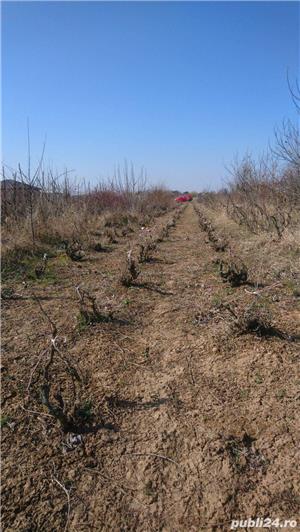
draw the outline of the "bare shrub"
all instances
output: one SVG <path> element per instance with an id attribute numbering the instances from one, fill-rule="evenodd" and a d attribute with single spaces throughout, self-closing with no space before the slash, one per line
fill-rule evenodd
<path id="1" fill-rule="evenodd" d="M 162 241 L 168 236 L 168 232 L 166 228 L 164 227 L 163 227 L 160 232 L 159 234 L 158 241 Z"/>
<path id="2" fill-rule="evenodd" d="M 171 209 L 174 203 L 174 199 L 170 191 L 161 186 L 162 187 L 152 187 L 147 191 L 147 195 L 142 198 L 141 206 L 141 210 L 144 211 L 145 207 L 153 216 L 157 216 L 166 212 Z"/>
<path id="3" fill-rule="evenodd" d="M 220 260 L 219 263 L 220 275 L 223 280 L 229 282 L 232 287 L 237 287 L 247 282 L 248 272 L 247 268 L 243 262 L 239 258 L 234 257 L 229 259 L 228 261 L 224 260 Z"/>
<path id="4" fill-rule="evenodd" d="M 233 329 L 240 334 L 253 334 L 257 336 L 280 336 L 279 331 L 272 326 L 272 316 L 269 310 L 264 306 L 255 302 L 247 306 L 240 311 L 234 310 L 228 305 L 227 309 L 233 317 Z"/>
<path id="5" fill-rule="evenodd" d="M 275 128 L 275 143 L 272 150 L 275 155 L 297 171 L 299 178 L 300 164 L 300 146 L 299 123 L 293 123 L 290 119 L 282 121 L 281 127 Z M 294 89 L 291 84 L 288 78 L 288 84 L 291 97 L 298 115 L 300 115 L 300 88 L 297 79 Z"/>
<path id="6" fill-rule="evenodd" d="M 74 261 L 81 261 L 85 256 L 85 252 L 83 251 L 81 243 L 77 241 L 74 241 L 70 243 L 67 243 L 66 249 L 66 253 L 71 260 Z"/>
<path id="7" fill-rule="evenodd" d="M 223 237 L 223 238 L 220 237 L 213 228 L 210 228 L 207 232 L 209 241 L 210 241 L 215 251 L 224 251 L 228 248 L 229 244 L 227 240 Z"/>
<path id="8" fill-rule="evenodd" d="M 91 325 L 112 319 L 113 315 L 112 309 L 105 306 L 100 308 L 96 297 L 85 289 L 79 286 L 76 289 L 79 299 L 79 326 Z"/>
<path id="9" fill-rule="evenodd" d="M 235 159 L 229 170 L 231 177 L 227 190 L 216 193 L 202 193 L 197 200 L 205 203 L 211 208 L 215 208 L 220 203 L 226 206 L 228 215 L 238 224 L 246 226 L 249 231 L 257 235 L 263 231 L 274 233 L 281 239 L 286 229 L 293 226 L 300 220 L 300 141 L 298 124 L 286 118 L 279 127 L 275 128 L 275 140 L 269 153 L 255 160 L 254 158 L 247 154 L 241 160 Z M 293 89 L 288 79 L 288 84 L 292 100 L 298 116 L 300 112 L 300 91 L 298 81 Z"/>
<path id="10" fill-rule="evenodd" d="M 155 242 L 151 239 L 147 239 L 139 245 L 138 258 L 138 262 L 141 263 L 150 261 L 152 257 L 152 252 L 155 251 L 156 247 L 157 247 Z"/>
<path id="11" fill-rule="evenodd" d="M 47 409 L 50 415 L 54 417 L 60 424 L 61 428 L 65 433 L 76 430 L 76 408 L 79 403 L 79 399 L 81 384 L 81 378 L 79 372 L 76 368 L 70 361 L 67 355 L 60 346 L 57 328 L 55 324 L 42 307 L 38 299 L 36 299 L 42 313 L 47 319 L 51 328 L 51 338 L 46 348 L 40 355 L 30 374 L 27 389 L 27 401 L 34 400 L 39 403 L 41 402 Z"/>
<path id="12" fill-rule="evenodd" d="M 139 277 L 140 271 L 137 266 L 135 260 L 132 255 L 132 250 L 129 250 L 127 254 L 126 265 L 120 279 L 122 285 L 128 287 L 132 285 L 134 281 Z"/>
<path id="13" fill-rule="evenodd" d="M 240 225 L 244 225 L 252 232 L 257 234 L 262 231 L 275 232 L 280 239 L 286 228 L 297 220 L 299 201 L 298 191 L 300 182 L 295 170 L 287 169 L 282 174 L 276 161 L 263 158 L 257 161 L 247 155 L 241 161 L 235 161 L 230 169 L 234 179 L 230 184 L 230 190 L 227 196 L 227 214 Z"/>
<path id="14" fill-rule="evenodd" d="M 111 244 L 115 244 L 119 241 L 117 241 L 115 229 L 111 227 L 107 227 L 109 228 L 105 228 L 104 233 L 105 236 L 108 243 Z"/>
<path id="15" fill-rule="evenodd" d="M 281 159 L 289 164 L 295 168 L 299 170 L 300 164 L 300 142 L 299 129 L 298 124 L 294 124 L 291 120 L 284 120 L 281 125 L 275 129 L 275 145 L 273 148 L 273 153 Z"/>
<path id="16" fill-rule="evenodd" d="M 97 252 L 101 252 L 106 250 L 105 249 L 101 243 L 102 242 L 93 242 L 91 245 L 91 249 Z"/>
<path id="17" fill-rule="evenodd" d="M 194 207 L 196 212 L 198 216 L 198 220 L 200 228 L 207 233 L 208 238 L 213 247 L 215 251 L 219 252 L 219 251 L 223 252 L 229 247 L 229 243 L 224 236 L 220 236 L 215 229 L 212 224 L 197 207 Z"/>
<path id="18" fill-rule="evenodd" d="M 46 253 L 45 253 L 43 257 L 42 262 L 38 263 L 35 267 L 35 273 L 37 278 L 40 279 L 44 275 L 46 270 L 48 257 Z"/>

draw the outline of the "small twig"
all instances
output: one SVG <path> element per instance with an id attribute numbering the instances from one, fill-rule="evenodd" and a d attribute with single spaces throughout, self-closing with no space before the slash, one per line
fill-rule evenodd
<path id="1" fill-rule="evenodd" d="M 55 417 L 53 415 L 37 411 L 24 408 L 21 404 L 21 409 L 27 412 L 38 415 L 53 418 L 51 419 L 55 419 Z"/>
<path id="2" fill-rule="evenodd" d="M 113 479 L 112 478 L 105 475 L 101 472 L 99 470 L 88 468 L 85 467 L 84 469 L 90 472 L 97 474 L 107 481 L 111 482 L 120 489 L 120 491 L 124 494 L 126 494 L 126 491 L 133 492 L 133 491 L 137 491 L 137 489 L 128 487 L 121 486 L 118 482 Z M 146 508 L 148 507 L 141 501 L 135 497 L 131 494 L 132 499 L 140 504 Z"/>
<path id="3" fill-rule="evenodd" d="M 32 296 L 25 296 L 17 292 L 14 292 L 11 296 L 7 297 L 1 296 L 1 299 L 6 300 L 25 300 L 32 299 Z"/>
<path id="4" fill-rule="evenodd" d="M 123 333 L 118 333 L 119 337 L 124 338 L 122 339 L 127 339 L 131 341 L 133 340 L 133 338 L 122 334 Z M 142 337 L 141 336 L 137 339 L 142 342 L 144 342 L 148 347 L 148 343 L 150 343 Z"/>
<path id="5" fill-rule="evenodd" d="M 190 373 L 191 379 L 193 385 L 197 385 L 196 384 L 193 372 L 192 363 L 191 364 L 192 355 L 189 356 L 191 357 L 186 357 L 188 368 Z"/>
<path id="6" fill-rule="evenodd" d="M 124 357 L 123 359 L 124 365 L 125 368 L 126 364 L 133 366 L 134 366 L 145 369 L 149 371 L 151 371 L 151 369 L 144 365 L 144 361 L 143 363 L 138 363 L 127 360 L 126 361 Z M 125 355 L 125 350 L 131 355 L 135 353 L 126 348 L 123 348 L 116 343 L 115 342 L 111 342 Z"/>
<path id="7" fill-rule="evenodd" d="M 65 530 L 67 530 L 69 524 L 70 512 L 70 496 L 68 491 L 63 484 L 61 484 L 54 476 L 53 479 L 62 489 L 65 493 L 67 497 L 68 508 L 67 515 L 67 520 L 65 526 Z"/>
<path id="8" fill-rule="evenodd" d="M 43 356 L 47 353 L 48 349 L 48 347 L 43 351 L 42 352 L 38 358 L 38 360 L 32 369 L 32 371 L 31 371 L 27 387 L 27 394 L 29 394 L 29 391 L 31 384 L 34 373 L 39 365 L 41 361 Z"/>
<path id="9" fill-rule="evenodd" d="M 246 289 L 245 287 L 244 291 L 247 293 L 253 295 L 259 295 L 261 292 L 269 290 L 275 287 L 276 286 L 281 285 L 281 282 L 276 282 L 269 286 L 261 288 L 260 290 L 251 291 Z"/>
<path id="10" fill-rule="evenodd" d="M 40 301 L 36 295 L 34 293 L 32 296 L 33 298 L 37 303 L 41 311 L 46 318 L 50 324 L 52 328 L 52 338 L 55 338 L 57 335 L 57 327 L 44 309 L 40 302 Z"/>
<path id="11" fill-rule="evenodd" d="M 126 455 L 133 456 L 151 456 L 163 459 L 164 460 L 168 461 L 180 467 L 180 464 L 172 459 L 163 455 L 158 454 L 154 453 L 125 453 Z"/>
<path id="12" fill-rule="evenodd" d="M 81 290 L 81 286 L 79 285 L 75 287 L 75 290 L 78 296 L 80 302 L 83 302 L 84 296 Z"/>
<path id="13" fill-rule="evenodd" d="M 59 356 L 60 358 L 68 368 L 68 369 L 72 371 L 75 378 L 79 381 L 81 380 L 79 374 L 76 369 L 69 361 L 67 357 L 68 356 L 63 355 L 63 354 L 57 346 L 56 343 L 57 337 L 51 339 L 51 343 L 54 349 Z"/>
<path id="14" fill-rule="evenodd" d="M 210 389 L 209 391 L 210 395 L 221 405 L 223 405 L 223 403 Z"/>

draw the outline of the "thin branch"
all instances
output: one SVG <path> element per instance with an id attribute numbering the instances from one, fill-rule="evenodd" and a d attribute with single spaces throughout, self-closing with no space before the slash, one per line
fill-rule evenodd
<path id="1" fill-rule="evenodd" d="M 55 419 L 55 417 L 53 415 L 37 411 L 29 409 L 27 409 L 21 405 L 21 407 L 20 408 L 25 411 L 30 413 L 35 414 L 40 416 L 49 417 L 53 419 Z"/>
<path id="2" fill-rule="evenodd" d="M 57 335 L 57 328 L 56 326 L 41 304 L 39 299 L 38 298 L 35 294 L 32 295 L 33 299 L 35 300 L 39 307 L 41 311 L 46 318 L 50 324 L 52 328 L 52 338 L 55 339 Z"/>
<path id="3" fill-rule="evenodd" d="M 98 470 L 85 467 L 84 469 L 88 471 L 96 474 L 100 476 L 104 479 L 112 483 L 119 488 L 122 493 L 126 494 L 126 490 L 128 492 L 138 491 L 134 488 L 127 487 L 122 486 L 116 481 L 113 478 L 109 477 Z M 137 498 L 132 495 L 132 493 L 131 492 L 131 496 L 134 501 L 137 502 L 146 508 L 148 507 L 141 501 Z"/>
<path id="4" fill-rule="evenodd" d="M 59 485 L 66 495 L 67 499 L 68 508 L 67 515 L 67 519 L 64 530 L 67 530 L 68 528 L 70 516 L 70 497 L 69 492 L 65 487 L 59 480 L 54 477 L 53 476 L 53 480 Z"/>
<path id="5" fill-rule="evenodd" d="M 172 459 L 166 456 L 154 453 L 125 453 L 126 455 L 133 456 L 150 456 L 159 458 L 170 462 L 180 467 L 180 464 Z"/>

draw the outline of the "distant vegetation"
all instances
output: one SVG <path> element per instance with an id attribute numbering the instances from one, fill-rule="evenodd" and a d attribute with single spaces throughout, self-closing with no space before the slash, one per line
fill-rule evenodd
<path id="1" fill-rule="evenodd" d="M 282 237 L 286 229 L 295 225 L 300 220 L 300 141 L 298 124 L 294 124 L 289 120 L 283 120 L 281 127 L 275 129 L 275 143 L 270 149 L 268 154 L 256 160 L 252 156 L 247 154 L 240 160 L 236 159 L 232 164 L 230 170 L 231 178 L 226 189 L 221 190 L 217 193 L 202 193 L 198 199 L 209 203 L 211 207 L 225 206 L 229 217 L 255 234 L 262 232 L 273 232 L 278 238 Z M 291 96 L 298 114 L 300 114 L 300 90 L 297 83 L 295 92 L 289 85 Z"/>
<path id="2" fill-rule="evenodd" d="M 169 210 L 174 203 L 174 194 L 162 187 L 149 187 L 143 170 L 137 176 L 133 168 L 125 167 L 122 173 L 120 170 L 114 179 L 99 184 L 92 188 L 84 183 L 79 185 L 70 180 L 68 172 L 62 175 L 54 175 L 51 171 L 45 173 L 40 164 L 33 174 L 28 170 L 26 174 L 21 167 L 16 171 L 11 171 L 9 176 L 4 168 L 1 186 L 2 212 L 1 214 L 4 270 L 14 261 L 22 260 L 25 256 L 40 255 L 45 252 L 52 253 L 58 248 L 72 249 L 77 246 L 81 249 L 103 249 L 103 241 L 109 244 L 117 242 L 116 230 L 119 237 L 133 231 L 134 227 L 147 225 L 151 220 Z M 101 236 L 102 242 L 98 242 Z"/>

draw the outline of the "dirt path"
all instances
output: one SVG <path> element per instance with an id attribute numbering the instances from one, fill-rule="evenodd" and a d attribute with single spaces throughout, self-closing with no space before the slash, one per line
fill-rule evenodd
<path id="1" fill-rule="evenodd" d="M 50 459 L 58 470 L 61 483 L 67 486 L 70 496 L 70 530 L 82 531 L 95 530 L 158 531 L 171 532 L 176 531 L 229 530 L 231 519 L 253 517 L 296 518 L 300 508 L 297 466 L 297 424 L 293 401 L 297 398 L 295 364 L 297 347 L 278 338 L 263 340 L 250 336 L 234 337 L 224 316 L 215 311 L 221 299 L 228 297 L 251 297 L 241 288 L 232 293 L 220 280 L 212 261 L 214 255 L 198 225 L 198 221 L 192 205 L 188 205 L 169 237 L 160 244 L 154 260 L 143 266 L 140 283 L 129 289 L 122 289 L 122 296 L 131 318 L 127 325 L 100 324 L 78 338 L 73 353 L 79 353 L 92 375 L 90 385 L 104 423 L 101 429 L 85 436 L 84 451 L 79 449 L 57 458 L 57 446 Z M 66 520 L 66 499 L 58 487 L 52 505 L 63 519 L 51 525 L 51 509 L 35 511 L 43 517 L 33 530 L 62 529 Z M 117 271 L 120 264 L 107 257 L 107 265 L 111 272 Z M 286 387 L 287 372 L 291 383 L 287 396 L 281 393 Z M 116 289 L 113 284 L 106 289 L 112 292 Z M 19 531 L 28 529 L 19 525 Z"/>

